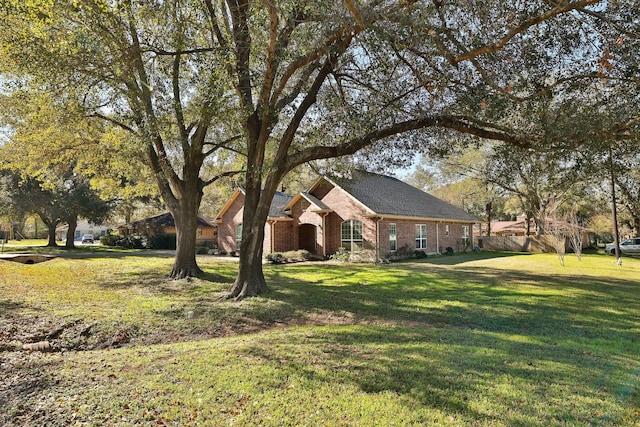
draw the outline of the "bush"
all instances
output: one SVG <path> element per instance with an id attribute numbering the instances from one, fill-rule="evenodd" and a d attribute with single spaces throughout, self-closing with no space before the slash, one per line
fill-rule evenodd
<path id="1" fill-rule="evenodd" d="M 389 261 L 397 261 L 415 256 L 413 248 L 409 244 L 405 244 L 394 252 L 391 252 L 385 255 L 385 259 Z"/>
<path id="2" fill-rule="evenodd" d="M 273 264 L 283 264 L 287 261 L 286 260 L 282 253 L 278 252 L 273 252 L 275 253 L 270 253 L 266 255 L 265 259 Z"/>
<path id="3" fill-rule="evenodd" d="M 176 250 L 176 234 L 156 234 L 148 238 L 148 248 L 157 249 L 167 249 Z"/>
<path id="4" fill-rule="evenodd" d="M 445 254 L 448 255 L 452 255 L 454 254 L 454 250 L 451 246 L 445 248 Z"/>
<path id="5" fill-rule="evenodd" d="M 118 246 L 117 242 L 122 237 L 120 236 L 109 234 L 107 234 L 100 237 L 100 243 L 104 246 L 114 247 Z"/>
<path id="6" fill-rule="evenodd" d="M 110 235 L 105 235 L 100 238 L 100 242 L 105 246 L 116 247 L 127 249 L 140 249 L 144 248 L 144 242 L 142 237 L 138 236 L 124 236 L 112 235 L 108 234 Z"/>
<path id="7" fill-rule="evenodd" d="M 318 259 L 322 259 L 321 257 L 315 256 L 306 250 L 297 250 L 293 251 L 288 251 L 283 253 L 277 252 L 271 253 L 266 255 L 265 258 L 268 261 L 274 264 L 282 264 L 292 262 L 298 262 L 307 260 Z"/>
<path id="8" fill-rule="evenodd" d="M 428 258 L 427 257 L 427 253 L 424 251 L 420 250 L 416 250 L 414 253 L 415 257 L 418 259 Z"/>
<path id="9" fill-rule="evenodd" d="M 209 250 L 210 249 L 204 246 L 197 246 L 195 249 L 195 253 L 197 254 L 204 255 L 208 254 Z"/>
<path id="10" fill-rule="evenodd" d="M 341 246 L 336 253 L 331 256 L 331 258 L 342 262 L 363 263 L 372 263 L 376 261 L 376 251 L 372 249 L 366 249 L 358 251 L 350 252 Z"/>
<path id="11" fill-rule="evenodd" d="M 337 251 L 332 256 L 331 254 L 331 259 L 332 259 L 343 262 L 348 262 L 350 257 L 350 253 L 343 247 L 339 247 Z"/>

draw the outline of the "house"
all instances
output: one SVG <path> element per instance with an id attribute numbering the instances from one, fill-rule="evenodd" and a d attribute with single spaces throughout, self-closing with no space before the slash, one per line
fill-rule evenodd
<path id="1" fill-rule="evenodd" d="M 89 234 L 93 235 L 97 240 L 101 236 L 108 233 L 111 228 L 107 225 L 100 225 L 92 224 L 85 220 L 80 220 L 77 224 L 74 235 L 74 240 L 80 240 L 83 235 Z M 69 226 L 66 224 L 56 227 L 56 239 L 61 241 L 66 239 Z"/>
<path id="2" fill-rule="evenodd" d="M 173 216 L 168 212 L 159 215 L 128 223 L 118 227 L 118 234 L 123 235 L 132 235 L 151 236 L 161 234 L 176 234 L 176 228 Z M 196 245 L 206 246 L 210 243 L 214 243 L 217 239 L 217 232 L 216 227 L 201 217 L 198 218 L 196 233 Z"/>
<path id="3" fill-rule="evenodd" d="M 491 221 L 491 236 L 523 236 L 527 235 L 528 228 L 527 225 L 527 218 L 523 215 L 519 215 L 515 221 Z M 535 230 L 535 224 L 533 220 L 529 220 L 529 230 L 533 233 Z"/>
<path id="4" fill-rule="evenodd" d="M 265 228 L 265 239 L 263 248 L 265 253 L 282 252 L 290 250 L 294 247 L 293 234 L 293 226 L 294 220 L 285 209 L 292 197 L 281 192 L 276 192 L 270 207 Z M 242 232 L 242 223 L 245 192 L 241 188 L 236 190 L 222 208 L 216 218 L 218 233 L 218 248 L 220 252 L 233 253 L 239 250 Z"/>
<path id="5" fill-rule="evenodd" d="M 472 245 L 471 226 L 481 220 L 463 210 L 392 177 L 365 172 L 354 172 L 352 179 L 322 177 L 317 180 L 308 191 L 292 196 L 276 192 L 265 226 L 264 253 L 303 249 L 318 255 L 327 256 L 338 252 L 341 247 L 350 252 L 373 251 L 376 258 L 387 258 L 422 251 L 426 253 L 442 253 L 449 247 L 458 252 Z M 228 252 L 237 251 L 241 240 L 244 191 L 236 190 L 217 216 L 219 249 Z"/>

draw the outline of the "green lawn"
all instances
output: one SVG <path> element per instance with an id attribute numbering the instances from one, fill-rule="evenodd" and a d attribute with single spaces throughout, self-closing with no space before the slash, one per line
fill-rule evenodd
<path id="1" fill-rule="evenodd" d="M 94 346 L 124 329 L 131 340 L 124 348 L 39 354 L 0 352 L 0 364 L 11 365 L 15 375 L 11 389 L 0 389 L 0 404 L 7 402 L 5 415 L 0 414 L 0 423 L 21 425 L 34 420 L 50 425 L 181 425 L 358 426 L 362 425 L 593 426 L 640 426 L 640 260 L 626 257 L 620 268 L 609 255 L 586 255 L 581 262 L 567 254 L 563 268 L 555 255 L 528 255 L 480 253 L 428 258 L 419 262 L 374 266 L 320 263 L 264 266 L 271 294 L 237 303 L 217 300 L 233 280 L 237 264 L 204 257 L 199 261 L 206 274 L 197 280 L 166 281 L 172 259 L 124 255 L 120 258 L 62 259 L 28 265 L 0 261 L 0 325 L 26 319 L 48 325 L 77 321 L 95 325 L 85 344 Z M 26 372 L 38 372 L 38 381 L 25 385 Z M 35 407 L 18 403 L 36 401 Z M 9 360 L 18 353 L 21 362 Z"/>

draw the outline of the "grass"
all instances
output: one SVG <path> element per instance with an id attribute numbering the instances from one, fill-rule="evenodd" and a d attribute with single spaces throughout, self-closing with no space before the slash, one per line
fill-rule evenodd
<path id="1" fill-rule="evenodd" d="M 5 253 L 55 254 L 84 253 L 115 253 L 132 254 L 142 252 L 137 249 L 126 249 L 109 247 L 98 245 L 84 245 L 76 241 L 73 249 L 68 249 L 64 246 L 65 242 L 58 242 L 58 247 L 47 247 L 48 240 L 38 239 L 25 239 L 23 240 L 11 240 L 3 244 L 0 240 L 0 252 Z"/>
<path id="2" fill-rule="evenodd" d="M 128 327 L 134 340 L 125 348 L 48 354 L 21 369 L 41 369 L 43 384 L 27 390 L 38 397 L 39 406 L 60 424 L 123 425 L 146 423 L 157 425 L 359 425 L 597 426 L 640 425 L 640 259 L 625 258 L 620 268 L 609 255 L 586 255 L 581 262 L 568 255 L 562 268 L 555 255 L 524 255 L 483 253 L 457 255 L 382 266 L 307 263 L 264 267 L 272 293 L 238 303 L 217 300 L 233 280 L 238 265 L 202 257 L 203 278 L 170 282 L 165 277 L 173 260 L 166 258 L 128 256 L 120 258 L 58 259 L 34 265 L 0 263 L 0 318 L 49 316 L 62 322 L 77 319 L 98 324 L 102 333 Z M 6 419 L 19 423 L 27 410 L 14 405 L 8 408 Z M 12 402 L 20 402 L 22 388 L 16 386 Z"/>

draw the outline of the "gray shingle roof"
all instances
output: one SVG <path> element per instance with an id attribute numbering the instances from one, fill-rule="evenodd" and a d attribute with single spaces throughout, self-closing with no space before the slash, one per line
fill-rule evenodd
<path id="1" fill-rule="evenodd" d="M 329 179 L 347 192 L 378 215 L 387 215 L 449 220 L 455 220 L 469 222 L 480 222 L 479 218 L 466 212 L 462 209 L 435 197 L 397 179 L 392 177 L 361 171 L 352 173 L 353 179 L 337 178 Z"/>
<path id="2" fill-rule="evenodd" d="M 291 218 L 284 210 L 287 205 L 292 198 L 293 197 L 281 192 L 276 192 L 274 196 L 269 210 L 268 217 L 273 218 Z"/>
<path id="3" fill-rule="evenodd" d="M 168 212 L 162 214 L 129 223 L 120 227 L 132 228 L 136 228 L 147 227 L 152 228 L 171 227 L 175 227 L 175 222 L 173 216 Z M 197 219 L 197 225 L 203 227 L 212 226 L 209 222 L 198 216 Z"/>

